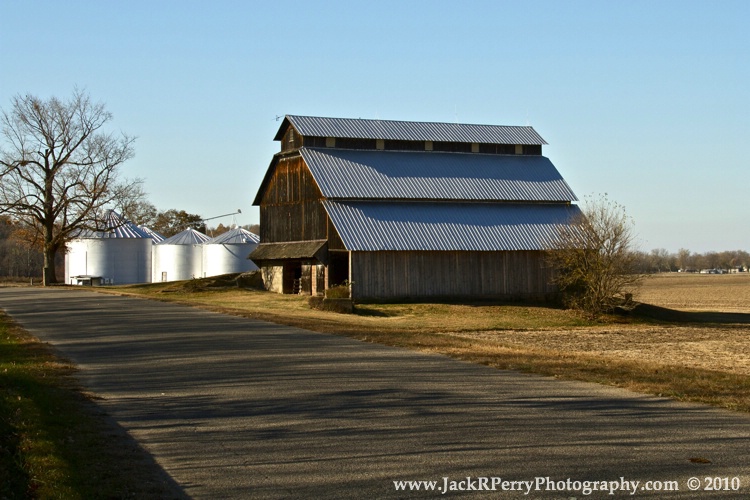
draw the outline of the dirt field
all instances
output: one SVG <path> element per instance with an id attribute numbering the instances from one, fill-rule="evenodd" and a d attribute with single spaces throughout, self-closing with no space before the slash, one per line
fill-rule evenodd
<path id="1" fill-rule="evenodd" d="M 674 309 L 690 311 L 706 311 L 750 313 L 750 273 L 744 273 L 720 275 L 700 274 L 667 273 L 653 276 L 646 280 L 640 290 L 636 295 L 636 299 L 643 302 Z"/>
<path id="2" fill-rule="evenodd" d="M 745 375 L 750 375 L 750 326 L 733 324 L 682 325 L 612 325 L 574 329 L 534 331 L 498 331 L 454 334 L 457 336 L 524 348 L 531 346 L 551 351 L 572 352 L 620 360 L 632 360 L 657 365 L 666 365 L 705 369 Z M 646 281 L 636 296 L 637 300 L 662 307 L 690 311 L 712 311 L 750 314 L 750 273 L 730 275 L 708 275 L 672 273 L 652 277 Z"/>

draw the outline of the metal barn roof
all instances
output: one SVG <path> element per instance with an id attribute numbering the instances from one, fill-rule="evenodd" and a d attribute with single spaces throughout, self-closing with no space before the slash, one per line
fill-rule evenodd
<path id="1" fill-rule="evenodd" d="M 481 125 L 450 123 L 338 118 L 333 118 L 287 115 L 274 140 L 281 140 L 285 131 L 290 123 L 302 136 L 333 137 L 360 139 L 377 139 L 419 141 L 435 141 L 498 144 L 542 145 L 548 144 L 531 126 L 513 126 Z"/>
<path id="2" fill-rule="evenodd" d="M 259 243 L 260 239 L 259 236 L 247 230 L 240 227 L 237 227 L 207 241 L 206 244 L 242 244 Z"/>
<path id="3" fill-rule="evenodd" d="M 570 202 L 578 199 L 550 160 L 544 156 L 522 155 L 499 155 L 455 153 L 334 149 L 323 148 L 301 148 L 301 153 L 324 197 L 336 199 L 388 199 L 499 201 Z"/>
<path id="4" fill-rule="evenodd" d="M 158 245 L 181 245 L 202 244 L 209 240 L 208 236 L 192 228 L 189 228 L 173 236 L 158 243 Z"/>
<path id="5" fill-rule="evenodd" d="M 581 212 L 577 206 L 560 204 L 530 204 L 411 202 L 341 202 L 326 200 L 324 206 L 347 249 L 353 251 L 502 251 L 543 250 L 550 247 L 557 238 L 560 228 Z"/>

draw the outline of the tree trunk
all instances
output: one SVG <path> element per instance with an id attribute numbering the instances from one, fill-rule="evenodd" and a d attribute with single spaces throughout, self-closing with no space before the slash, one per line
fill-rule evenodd
<path id="1" fill-rule="evenodd" d="M 44 256 L 43 279 L 43 285 L 46 286 L 58 283 L 55 271 L 55 263 L 56 251 L 57 249 L 53 247 L 49 247 L 45 245 Z"/>
<path id="2" fill-rule="evenodd" d="M 50 216 L 44 225 L 44 239 L 43 252 L 44 256 L 43 271 L 43 286 L 46 286 L 58 283 L 55 270 L 55 264 L 58 247 L 54 240 L 54 222 L 53 217 Z"/>

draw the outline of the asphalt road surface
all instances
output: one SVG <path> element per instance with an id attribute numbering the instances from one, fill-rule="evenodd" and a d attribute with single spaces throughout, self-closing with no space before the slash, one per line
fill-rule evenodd
<path id="1" fill-rule="evenodd" d="M 160 302 L 66 289 L 0 288 L 0 307 L 32 333 L 78 365 L 81 384 L 103 399 L 97 401 L 154 459 L 190 498 L 211 498 L 587 498 L 585 486 L 607 490 L 590 492 L 588 498 L 657 497 L 664 498 L 747 498 L 750 494 L 750 416 L 586 383 L 569 382 L 482 367 L 436 355 L 423 354 Z M 420 492 L 393 481 L 435 481 L 434 485 L 419 483 Z M 712 463 L 692 463 L 690 458 L 704 458 Z"/>

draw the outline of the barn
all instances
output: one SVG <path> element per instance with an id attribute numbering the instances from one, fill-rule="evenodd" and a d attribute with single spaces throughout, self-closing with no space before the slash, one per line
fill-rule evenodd
<path id="1" fill-rule="evenodd" d="M 281 142 L 281 151 L 274 155 L 253 203 L 260 208 L 260 243 L 249 256 L 261 269 L 266 289 L 282 293 L 322 294 L 326 288 L 343 283 L 350 283 L 352 297 L 356 300 L 443 297 L 483 297 L 510 298 L 546 296 L 554 291 L 544 253 L 562 226 L 581 211 L 573 203 L 578 199 L 550 160 L 541 154 L 546 143 L 532 127 L 334 118 L 286 115 L 274 139 Z"/>

